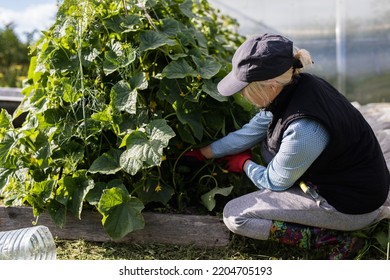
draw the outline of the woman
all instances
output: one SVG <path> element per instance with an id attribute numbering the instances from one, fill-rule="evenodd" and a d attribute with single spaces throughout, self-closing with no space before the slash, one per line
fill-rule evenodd
<path id="1" fill-rule="evenodd" d="M 379 220 L 390 216 L 388 206 L 384 206 L 389 194 L 389 173 L 379 144 L 371 128 L 362 116 L 343 95 L 321 78 L 305 73 L 301 73 L 302 69 L 312 64 L 311 56 L 305 49 L 298 50 L 293 47 L 293 42 L 281 35 L 265 34 L 247 39 L 236 51 L 232 60 L 232 71 L 217 85 L 221 95 L 229 96 L 239 92 L 261 110 L 245 126 L 210 145 L 185 154 L 201 160 L 208 158 L 222 158 L 226 164 L 226 169 L 232 172 L 244 172 L 260 190 L 231 200 L 224 208 L 224 223 L 234 233 L 257 239 L 270 239 L 307 248 L 312 248 L 327 244 L 332 246 L 331 259 L 352 258 L 363 245 L 360 239 L 353 236 L 350 232 L 361 229 Z M 262 166 L 252 161 L 249 150 L 257 144 L 261 145 L 262 155 L 268 166 Z"/>

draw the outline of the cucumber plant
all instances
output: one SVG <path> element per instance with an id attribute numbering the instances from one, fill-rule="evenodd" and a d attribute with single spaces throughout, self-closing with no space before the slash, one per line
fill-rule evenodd
<path id="1" fill-rule="evenodd" d="M 143 208 L 154 203 L 181 208 L 192 200 L 203 201 L 210 211 L 215 207 L 214 194 L 230 195 L 231 187 L 219 188 L 216 176 L 218 168 L 213 162 L 208 162 L 194 175 L 189 176 L 180 165 L 180 157 L 190 148 L 206 144 L 239 127 L 248 118 L 250 111 L 237 100 L 220 96 L 216 88 L 218 81 L 229 72 L 231 57 L 243 38 L 235 32 L 237 25 L 236 21 L 220 13 L 203 0 L 64 0 L 58 11 L 55 22 L 31 48 L 31 59 L 29 71 L 23 90 L 24 99 L 12 117 L 4 109 L 0 115 L 0 194 L 7 205 L 31 205 L 36 217 L 46 210 L 57 225 L 64 226 L 68 212 L 81 219 L 83 209 L 91 207 L 101 213 L 103 226 L 113 239 L 118 239 L 133 231 L 144 227 Z M 27 113 L 23 126 L 15 128 L 11 121 Z M 229 184 L 238 175 L 224 174 L 224 183 Z"/>

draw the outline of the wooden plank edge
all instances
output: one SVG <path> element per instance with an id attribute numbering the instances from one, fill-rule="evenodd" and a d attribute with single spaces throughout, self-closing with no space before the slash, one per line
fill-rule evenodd
<path id="1" fill-rule="evenodd" d="M 146 228 L 130 233 L 120 240 L 112 240 L 105 231 L 101 223 L 101 215 L 91 210 L 83 210 L 81 220 L 76 219 L 73 215 L 68 215 L 66 225 L 62 228 L 55 225 L 48 214 L 44 213 L 37 219 L 33 216 L 32 207 L 8 207 L 0 206 L 0 231 L 5 231 L 32 226 L 36 220 L 38 225 L 44 225 L 48 227 L 55 238 L 67 240 L 83 240 L 97 242 L 108 242 L 144 244 L 161 244 L 184 245 L 192 245 L 204 247 L 222 247 L 228 245 L 230 238 L 230 233 L 224 224 L 221 218 L 213 216 L 197 215 L 169 214 L 154 213 L 148 212 L 143 213 Z"/>

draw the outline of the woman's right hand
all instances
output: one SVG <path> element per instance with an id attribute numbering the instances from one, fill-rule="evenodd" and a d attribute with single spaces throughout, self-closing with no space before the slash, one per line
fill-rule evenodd
<path id="1" fill-rule="evenodd" d="M 194 149 L 189 151 L 188 151 L 182 155 L 184 156 L 182 157 L 189 157 L 199 161 L 203 161 L 207 159 L 203 154 L 200 149 Z"/>

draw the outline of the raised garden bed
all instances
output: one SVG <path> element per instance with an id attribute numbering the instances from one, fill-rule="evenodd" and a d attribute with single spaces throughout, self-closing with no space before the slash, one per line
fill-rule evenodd
<path id="1" fill-rule="evenodd" d="M 131 233 L 116 242 L 127 243 L 145 244 L 150 243 L 204 246 L 209 247 L 226 246 L 229 242 L 229 231 L 225 226 L 221 218 L 213 216 L 199 215 L 165 214 L 157 213 L 143 213 L 145 221 L 145 228 Z M 101 216 L 97 213 L 92 211 L 84 210 L 82 214 L 82 219 L 79 220 L 68 214 L 66 225 L 61 229 L 53 223 L 49 215 L 43 213 L 38 219 L 37 224 L 47 226 L 55 237 L 59 239 L 72 240 L 84 240 L 98 242 L 113 242 L 106 232 L 101 224 Z M 0 206 L 0 231 L 10 230 L 32 226 L 36 219 L 33 215 L 31 207 L 8 207 Z"/>

